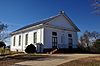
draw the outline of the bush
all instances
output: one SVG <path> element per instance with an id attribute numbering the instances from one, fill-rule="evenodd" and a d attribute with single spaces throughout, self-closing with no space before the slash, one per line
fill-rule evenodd
<path id="1" fill-rule="evenodd" d="M 36 51 L 36 47 L 32 44 L 31 44 L 27 46 L 25 50 L 26 53 L 35 53 Z"/>
<path id="2" fill-rule="evenodd" d="M 0 48 L 3 47 L 7 46 L 6 45 L 4 42 L 0 41 Z"/>

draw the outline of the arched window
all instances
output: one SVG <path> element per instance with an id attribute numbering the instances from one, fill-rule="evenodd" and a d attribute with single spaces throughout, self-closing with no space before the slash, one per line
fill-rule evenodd
<path id="1" fill-rule="evenodd" d="M 68 37 L 72 37 L 72 34 L 68 34 Z"/>

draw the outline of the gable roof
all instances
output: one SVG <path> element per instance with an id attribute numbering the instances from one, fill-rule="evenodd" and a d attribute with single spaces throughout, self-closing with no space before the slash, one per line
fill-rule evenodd
<path id="1" fill-rule="evenodd" d="M 64 12 L 63 15 L 66 19 L 66 21 L 67 19 L 69 23 L 79 32 L 80 32 L 80 30 L 73 22 Z"/>
<path id="2" fill-rule="evenodd" d="M 12 32 L 12 33 L 15 32 L 28 28 L 34 26 L 41 24 L 43 24 L 50 21 L 55 18 L 61 15 L 55 15 L 57 16 L 50 17 L 46 19 L 42 20 L 38 22 L 33 23 L 25 26 Z"/>
<path id="3" fill-rule="evenodd" d="M 45 24 L 45 23 L 50 21 L 61 15 L 63 15 L 74 28 L 78 31 L 80 31 L 78 28 L 71 20 L 64 12 L 65 11 L 61 11 L 60 14 L 50 17 L 46 19 L 42 20 L 38 22 L 36 22 L 32 24 L 25 26 L 12 32 L 13 33 L 27 28 L 41 24 Z"/>

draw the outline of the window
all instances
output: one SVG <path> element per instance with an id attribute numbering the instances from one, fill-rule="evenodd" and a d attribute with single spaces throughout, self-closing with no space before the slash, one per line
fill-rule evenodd
<path id="1" fill-rule="evenodd" d="M 13 46 L 15 46 L 15 36 L 13 39 Z"/>
<path id="2" fill-rule="evenodd" d="M 34 43 L 38 42 L 37 41 L 37 32 L 35 32 L 34 35 Z"/>
<path id="3" fill-rule="evenodd" d="M 57 32 L 52 32 L 52 48 L 57 48 Z"/>
<path id="4" fill-rule="evenodd" d="M 25 39 L 25 45 L 29 44 L 28 43 L 28 34 L 26 34 Z"/>
<path id="5" fill-rule="evenodd" d="M 61 36 L 61 43 L 65 44 L 64 43 L 64 41 L 65 37 L 63 33 Z"/>
<path id="6" fill-rule="evenodd" d="M 72 37 L 72 34 L 68 34 L 68 37 Z"/>
<path id="7" fill-rule="evenodd" d="M 57 48 L 57 37 L 52 37 L 52 46 L 53 48 Z"/>
<path id="8" fill-rule="evenodd" d="M 21 44 L 21 36 L 19 36 L 19 47 Z"/>
<path id="9" fill-rule="evenodd" d="M 57 32 L 52 32 L 53 37 L 54 36 L 57 36 Z"/>
<path id="10" fill-rule="evenodd" d="M 72 38 L 69 38 L 68 40 L 69 48 L 72 48 L 73 43 Z"/>

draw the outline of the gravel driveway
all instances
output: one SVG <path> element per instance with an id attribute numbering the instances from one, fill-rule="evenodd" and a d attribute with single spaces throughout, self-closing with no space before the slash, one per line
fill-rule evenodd
<path id="1" fill-rule="evenodd" d="M 61 64 L 67 62 L 81 58 L 89 57 L 94 56 L 100 56 L 99 54 L 51 54 L 53 55 L 49 55 L 51 56 L 47 58 L 41 58 L 36 60 L 30 61 L 26 61 L 14 64 L 16 65 L 14 66 L 56 66 Z"/>

